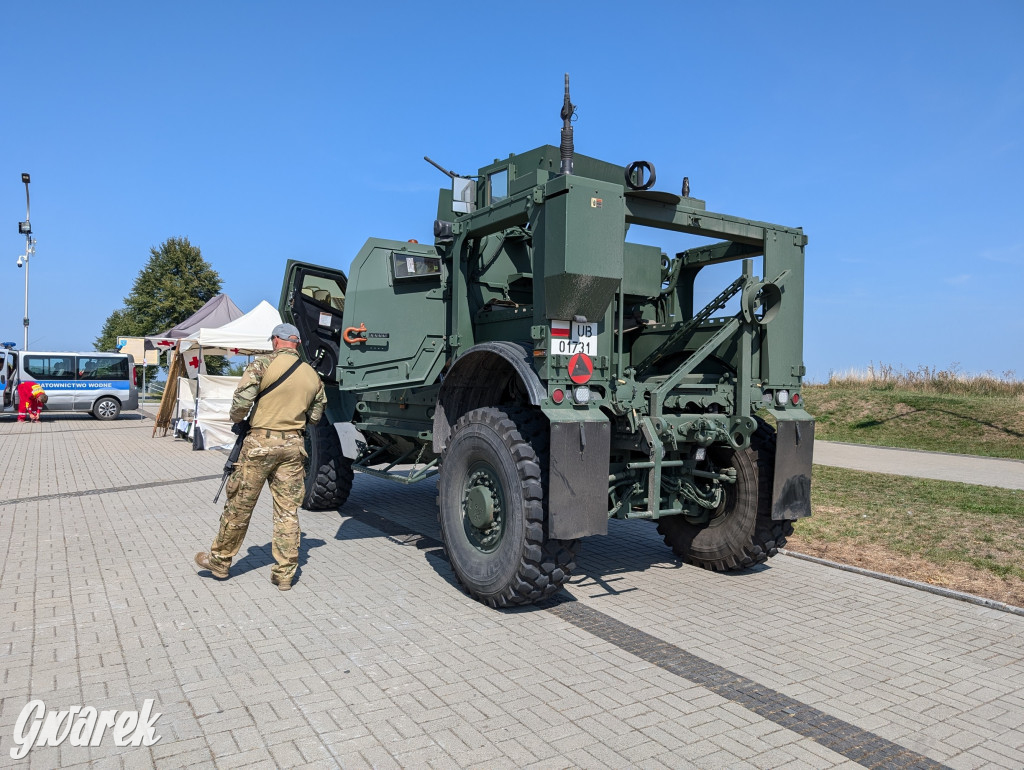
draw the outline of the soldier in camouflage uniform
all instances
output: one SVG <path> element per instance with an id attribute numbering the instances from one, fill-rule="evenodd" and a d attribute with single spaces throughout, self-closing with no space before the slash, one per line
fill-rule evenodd
<path id="1" fill-rule="evenodd" d="M 306 423 L 318 423 L 327 404 L 324 387 L 315 371 L 303 362 L 278 387 L 260 399 L 250 419 L 251 429 L 243 444 L 239 459 L 226 485 L 227 497 L 218 532 L 209 553 L 199 552 L 194 561 L 220 579 L 227 579 L 231 562 L 240 549 L 264 481 L 268 481 L 273 498 L 273 528 L 272 551 L 276 564 L 272 569 L 271 581 L 282 590 L 290 589 L 297 568 L 300 537 L 298 510 L 304 495 L 305 460 L 304 431 Z M 278 380 L 298 358 L 299 331 L 292 324 L 279 324 L 272 332 L 273 353 L 259 356 L 247 367 L 233 396 L 230 417 L 233 423 L 245 419 L 257 394 Z"/>

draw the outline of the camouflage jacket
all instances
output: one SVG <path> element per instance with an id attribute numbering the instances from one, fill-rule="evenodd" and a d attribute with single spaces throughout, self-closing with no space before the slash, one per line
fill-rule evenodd
<path id="1" fill-rule="evenodd" d="M 238 422 L 248 416 L 260 387 L 264 375 L 273 361 L 279 356 L 297 357 L 298 353 L 294 349 L 283 348 L 268 354 L 257 356 L 245 369 L 233 395 L 230 411 L 231 422 Z M 312 424 L 318 423 L 324 412 L 327 402 L 323 385 L 321 381 L 317 390 L 306 412 L 306 422 Z"/>

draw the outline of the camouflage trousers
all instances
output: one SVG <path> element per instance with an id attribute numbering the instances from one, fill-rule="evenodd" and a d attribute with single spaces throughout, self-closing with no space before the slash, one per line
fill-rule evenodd
<path id="1" fill-rule="evenodd" d="M 269 483 L 273 501 L 273 522 L 272 553 L 276 563 L 271 572 L 279 583 L 291 583 L 296 572 L 301 533 L 297 514 L 304 495 L 305 459 L 304 439 L 295 431 L 284 435 L 274 430 L 268 438 L 264 429 L 253 429 L 244 441 L 238 462 L 226 485 L 227 499 L 220 521 L 220 527 L 210 551 L 210 565 L 227 570 L 240 548 L 247 531 L 252 513 L 265 481 Z"/>

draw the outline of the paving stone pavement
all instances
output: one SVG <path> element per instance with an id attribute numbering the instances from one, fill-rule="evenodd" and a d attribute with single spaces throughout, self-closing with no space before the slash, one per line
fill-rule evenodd
<path id="1" fill-rule="evenodd" d="M 213 538 L 221 506 L 212 503 L 224 455 L 197 451 L 171 437 L 151 439 L 152 421 L 138 413 L 108 424 L 69 414 L 33 427 L 0 420 L 0 552 L 0 766 L 37 767 L 655 768 L 1024 767 L 1024 618 L 783 556 L 744 574 L 712 573 L 678 563 L 648 522 L 611 522 L 610 536 L 583 541 L 577 573 L 559 599 L 541 607 L 495 612 L 460 592 L 439 546 L 432 482 L 407 487 L 360 475 L 342 514 L 303 512 L 299 580 L 286 594 L 270 586 L 270 498 L 265 492 L 229 581 L 202 577 L 191 558 Z M 17 717 L 32 698 L 51 708 L 137 709 L 153 698 L 160 741 L 153 746 L 37 747 L 20 762 L 10 759 Z"/>

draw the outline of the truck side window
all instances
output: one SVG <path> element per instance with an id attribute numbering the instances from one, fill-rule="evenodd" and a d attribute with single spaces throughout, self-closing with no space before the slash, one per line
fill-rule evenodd
<path id="1" fill-rule="evenodd" d="M 422 255 L 412 255 L 400 252 L 392 252 L 392 263 L 395 279 L 400 280 L 422 278 L 439 277 L 441 272 L 441 261 L 439 257 Z"/>
<path id="2" fill-rule="evenodd" d="M 490 174 L 488 178 L 489 200 L 489 204 L 508 197 L 508 173 L 507 168 Z"/>
<path id="3" fill-rule="evenodd" d="M 306 273 L 303 277 L 301 293 L 306 297 L 340 312 L 344 310 L 345 295 L 337 282 L 329 277 Z"/>

